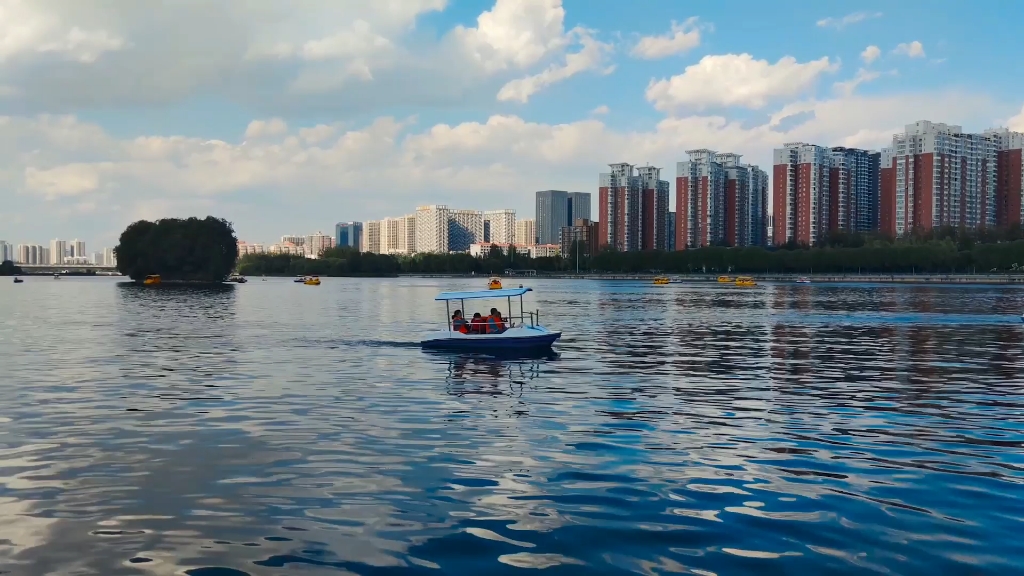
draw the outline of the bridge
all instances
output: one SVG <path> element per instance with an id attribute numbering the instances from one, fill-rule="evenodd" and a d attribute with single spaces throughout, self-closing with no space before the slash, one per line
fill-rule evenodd
<path id="1" fill-rule="evenodd" d="M 115 266 L 109 266 L 86 264 L 16 264 L 26 274 L 61 273 L 83 273 L 93 271 L 98 274 L 115 274 L 117 271 Z"/>

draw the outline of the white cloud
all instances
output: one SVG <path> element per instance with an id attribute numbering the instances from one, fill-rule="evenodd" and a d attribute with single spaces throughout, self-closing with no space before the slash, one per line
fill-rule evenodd
<path id="1" fill-rule="evenodd" d="M 707 55 L 696 64 L 687 67 L 683 74 L 660 80 L 651 80 L 645 95 L 659 110 L 669 111 L 684 107 L 700 109 L 718 106 L 739 106 L 754 109 L 762 108 L 771 100 L 782 97 L 794 97 L 811 90 L 822 74 L 834 72 L 839 68 L 838 63 L 833 63 L 826 57 L 800 64 L 795 58 L 787 56 L 772 64 L 766 60 L 756 60 L 749 54 Z"/>
<path id="2" fill-rule="evenodd" d="M 911 58 L 922 58 L 926 56 L 922 43 L 918 41 L 913 41 L 909 43 L 899 43 L 893 51 L 894 54 L 907 56 Z"/>
<path id="3" fill-rule="evenodd" d="M 606 115 L 610 112 L 610 108 L 606 105 L 601 105 L 591 110 L 591 115 Z"/>
<path id="4" fill-rule="evenodd" d="M 834 83 L 833 88 L 839 94 L 845 96 L 851 96 L 860 85 L 877 79 L 883 75 L 881 72 L 860 68 L 855 76 L 851 79 Z M 898 71 L 894 69 L 884 73 L 887 76 L 898 76 Z"/>
<path id="5" fill-rule="evenodd" d="M 1024 132 L 1024 107 L 1023 105 L 1019 112 L 1019 113 L 1009 119 L 1007 123 L 1009 129 L 1015 131 Z"/>
<path id="6" fill-rule="evenodd" d="M 168 2 L 153 0 L 118 2 L 101 0 L 0 0 L 0 62 L 4 63 L 2 99 L 19 109 L 43 111 L 73 111 L 83 106 L 158 106 L 199 96 L 218 97 L 265 115 L 283 115 L 296 110 L 325 110 L 354 117 L 398 106 L 447 105 L 487 102 L 503 84 L 519 78 L 506 92 L 506 98 L 524 100 L 541 88 L 591 68 L 606 69 L 607 44 L 596 42 L 594 34 L 582 28 L 567 30 L 561 0 L 495 0 L 491 8 L 481 13 L 472 27 L 459 26 L 435 36 L 414 31 L 419 16 L 447 8 L 448 0 L 243 0 Z"/>
<path id="7" fill-rule="evenodd" d="M 657 36 L 643 36 L 632 49 L 631 53 L 635 58 L 657 59 L 685 52 L 700 45 L 701 38 L 700 31 L 697 27 L 698 17 L 692 17 L 680 24 L 673 20 L 668 34 Z"/>
<path id="8" fill-rule="evenodd" d="M 245 138 L 260 138 L 266 136 L 277 136 L 287 133 L 288 129 L 286 122 L 279 118 L 272 118 L 268 120 L 253 120 L 247 127 L 245 134 Z"/>
<path id="9" fill-rule="evenodd" d="M 865 64 L 870 64 L 879 58 L 881 54 L 881 51 L 879 47 L 874 45 L 870 45 L 859 55 Z"/>
<path id="10" fill-rule="evenodd" d="M 879 18 L 883 15 L 881 12 L 854 12 L 839 18 L 829 17 L 819 20 L 816 23 L 818 27 L 832 27 L 841 30 L 847 26 L 865 21 L 870 19 Z"/>
<path id="11" fill-rule="evenodd" d="M 984 129 L 991 114 L 1011 115 L 1014 111 L 984 96 L 970 93 L 916 93 L 885 97 L 843 96 L 821 100 L 801 100 L 771 110 L 767 120 L 756 125 L 719 115 L 695 115 L 665 118 L 650 129 L 619 131 L 594 118 L 558 124 L 533 123 L 516 116 L 496 115 L 477 121 L 418 127 L 412 121 L 383 117 L 357 128 L 320 125 L 235 142 L 159 134 L 129 139 L 114 138 L 95 125 L 67 117 L 13 117 L 0 120 L 0 172 L 13 176 L 0 181 L 0 194 L 24 204 L 12 213 L 35 215 L 6 233 L 31 240 L 43 214 L 51 214 L 66 199 L 95 206 L 87 222 L 70 214 L 67 222 L 45 220 L 48 226 L 73 225 L 74 235 L 89 236 L 88 225 L 116 234 L 136 214 L 162 215 L 195 213 L 220 215 L 237 223 L 241 235 L 252 240 L 269 240 L 289 230 L 325 228 L 339 218 L 368 219 L 405 213 L 425 201 L 480 208 L 512 207 L 530 214 L 533 198 L 522 191 L 552 187 L 593 191 L 597 175 L 609 162 L 623 159 L 669 167 L 689 148 L 704 147 L 743 154 L 746 160 L 766 166 L 771 160 L 771 149 L 788 140 L 877 148 L 914 118 L 933 118 Z M 801 123 L 786 121 L 799 116 Z"/>
<path id="12" fill-rule="evenodd" d="M 496 96 L 499 101 L 516 101 L 524 103 L 528 101 L 530 97 L 547 86 L 569 78 L 581 72 L 600 69 L 606 74 L 611 73 L 615 67 L 606 66 L 605 61 L 612 48 L 610 44 L 603 43 L 593 38 L 589 32 L 577 28 L 572 34 L 579 37 L 582 47 L 580 51 L 566 55 L 564 64 L 553 64 L 540 73 L 511 81 L 505 84 Z"/>

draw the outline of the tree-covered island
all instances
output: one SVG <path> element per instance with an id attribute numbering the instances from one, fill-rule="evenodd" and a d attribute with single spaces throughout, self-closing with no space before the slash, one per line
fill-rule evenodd
<path id="1" fill-rule="evenodd" d="M 227 279 L 235 267 L 238 255 L 237 240 L 232 225 L 225 220 L 209 216 L 203 219 L 193 217 L 185 219 L 167 218 L 153 222 L 142 220 L 130 224 L 121 234 L 115 252 L 118 271 L 138 283 L 150 275 L 160 275 L 162 282 L 203 283 L 220 283 Z"/>

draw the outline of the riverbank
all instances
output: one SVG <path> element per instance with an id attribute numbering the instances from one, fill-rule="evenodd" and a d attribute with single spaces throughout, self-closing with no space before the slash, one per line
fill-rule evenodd
<path id="1" fill-rule="evenodd" d="M 795 283 L 799 278 L 808 278 L 813 283 L 903 283 L 926 284 L 1024 284 L 1024 274 L 832 274 L 812 274 L 808 275 L 790 274 L 751 275 L 756 281 L 763 282 Z M 615 281 L 651 281 L 662 274 L 595 274 L 545 274 L 537 276 L 500 276 L 507 281 L 522 282 L 532 278 Z M 717 283 L 718 274 L 669 274 L 671 282 Z M 450 274 L 403 274 L 399 277 L 481 279 L 484 275 Z"/>

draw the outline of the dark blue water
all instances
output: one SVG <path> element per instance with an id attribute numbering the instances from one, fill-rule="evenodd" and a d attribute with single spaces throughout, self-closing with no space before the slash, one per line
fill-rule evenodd
<path id="1" fill-rule="evenodd" d="M 527 307 L 540 308 L 543 322 L 566 333 L 554 357 L 508 359 L 425 353 L 410 342 L 445 316 L 434 294 L 467 286 L 459 281 L 326 279 L 320 288 L 273 280 L 214 290 L 139 289 L 103 279 L 31 278 L 21 285 L 0 284 L 0 572 L 14 574 L 188 574 L 196 576 L 298 574 L 514 574 L 544 567 L 544 574 L 1006 574 L 1024 571 L 1024 360 L 1024 290 L 994 287 L 771 285 L 748 290 L 712 285 L 537 281 Z"/>

